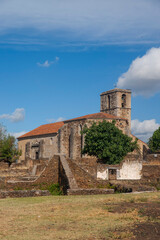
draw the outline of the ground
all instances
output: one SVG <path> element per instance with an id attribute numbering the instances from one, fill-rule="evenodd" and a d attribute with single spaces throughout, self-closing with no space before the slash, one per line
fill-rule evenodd
<path id="1" fill-rule="evenodd" d="M 97 240 L 123 239 L 128 240 L 136 239 L 139 240 L 145 240 L 149 239 L 156 240 L 160 239 L 160 192 L 154 193 L 128 194 L 103 195 L 85 196 L 54 196 L 30 198 L 8 199 L 0 199 L 0 240 L 45 240 L 55 239 Z"/>

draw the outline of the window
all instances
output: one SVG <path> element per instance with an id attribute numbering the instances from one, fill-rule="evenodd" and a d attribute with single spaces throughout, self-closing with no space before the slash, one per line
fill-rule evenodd
<path id="1" fill-rule="evenodd" d="M 126 106 L 126 95 L 124 94 L 122 94 L 122 105 L 121 103 L 122 108 L 125 108 Z"/>
<path id="2" fill-rule="evenodd" d="M 35 154 L 36 156 L 35 157 L 37 161 L 39 158 L 39 151 L 36 151 Z"/>

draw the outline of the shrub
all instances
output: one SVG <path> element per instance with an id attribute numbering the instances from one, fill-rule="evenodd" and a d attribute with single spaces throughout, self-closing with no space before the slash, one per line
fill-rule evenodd
<path id="1" fill-rule="evenodd" d="M 49 192 L 53 195 L 63 195 L 63 193 L 61 189 L 59 184 L 57 183 L 58 184 L 53 184 L 48 187 Z"/>

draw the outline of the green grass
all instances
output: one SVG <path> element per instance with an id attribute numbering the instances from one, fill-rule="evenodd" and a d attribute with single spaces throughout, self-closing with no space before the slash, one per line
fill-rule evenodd
<path id="1" fill-rule="evenodd" d="M 146 217 L 139 216 L 138 210 L 136 209 L 129 211 L 119 213 L 114 211 L 113 202 L 117 206 L 123 203 L 137 203 L 154 201 L 159 203 L 160 199 L 160 193 L 131 194 L 102 195 L 88 196 L 58 196 L 40 197 L 30 198 L 0 199 L 0 240 L 46 240 L 67 239 L 71 240 L 74 239 L 78 240 L 107 239 L 124 239 L 128 240 L 132 238 L 132 234 L 129 230 L 135 223 L 146 222 Z M 118 231 L 122 229 L 128 229 L 124 231 Z"/>

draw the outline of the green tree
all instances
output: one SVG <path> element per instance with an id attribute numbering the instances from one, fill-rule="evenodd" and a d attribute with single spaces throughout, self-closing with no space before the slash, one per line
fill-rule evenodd
<path id="1" fill-rule="evenodd" d="M 151 138 L 150 138 L 148 143 L 149 147 L 153 152 L 160 151 L 160 126 L 153 134 Z"/>
<path id="2" fill-rule="evenodd" d="M 1 124 L 0 127 L 0 161 L 4 161 L 10 164 L 13 162 L 15 162 L 17 158 L 21 155 L 21 152 L 18 150 L 15 137 L 11 136 L 7 134 L 5 129 Z"/>
<path id="3" fill-rule="evenodd" d="M 85 134 L 85 141 L 84 148 L 82 152 L 83 154 L 87 154 L 90 156 L 95 156 L 100 160 L 107 164 L 118 164 L 121 162 L 128 152 L 132 152 L 134 149 L 138 148 L 137 144 L 137 140 L 133 142 L 131 137 L 128 136 L 122 133 L 122 131 L 117 128 L 114 121 L 111 123 L 104 121 L 102 122 L 97 123 L 99 124 L 93 123 L 90 128 L 85 127 L 83 131 L 82 130 L 82 134 Z"/>

